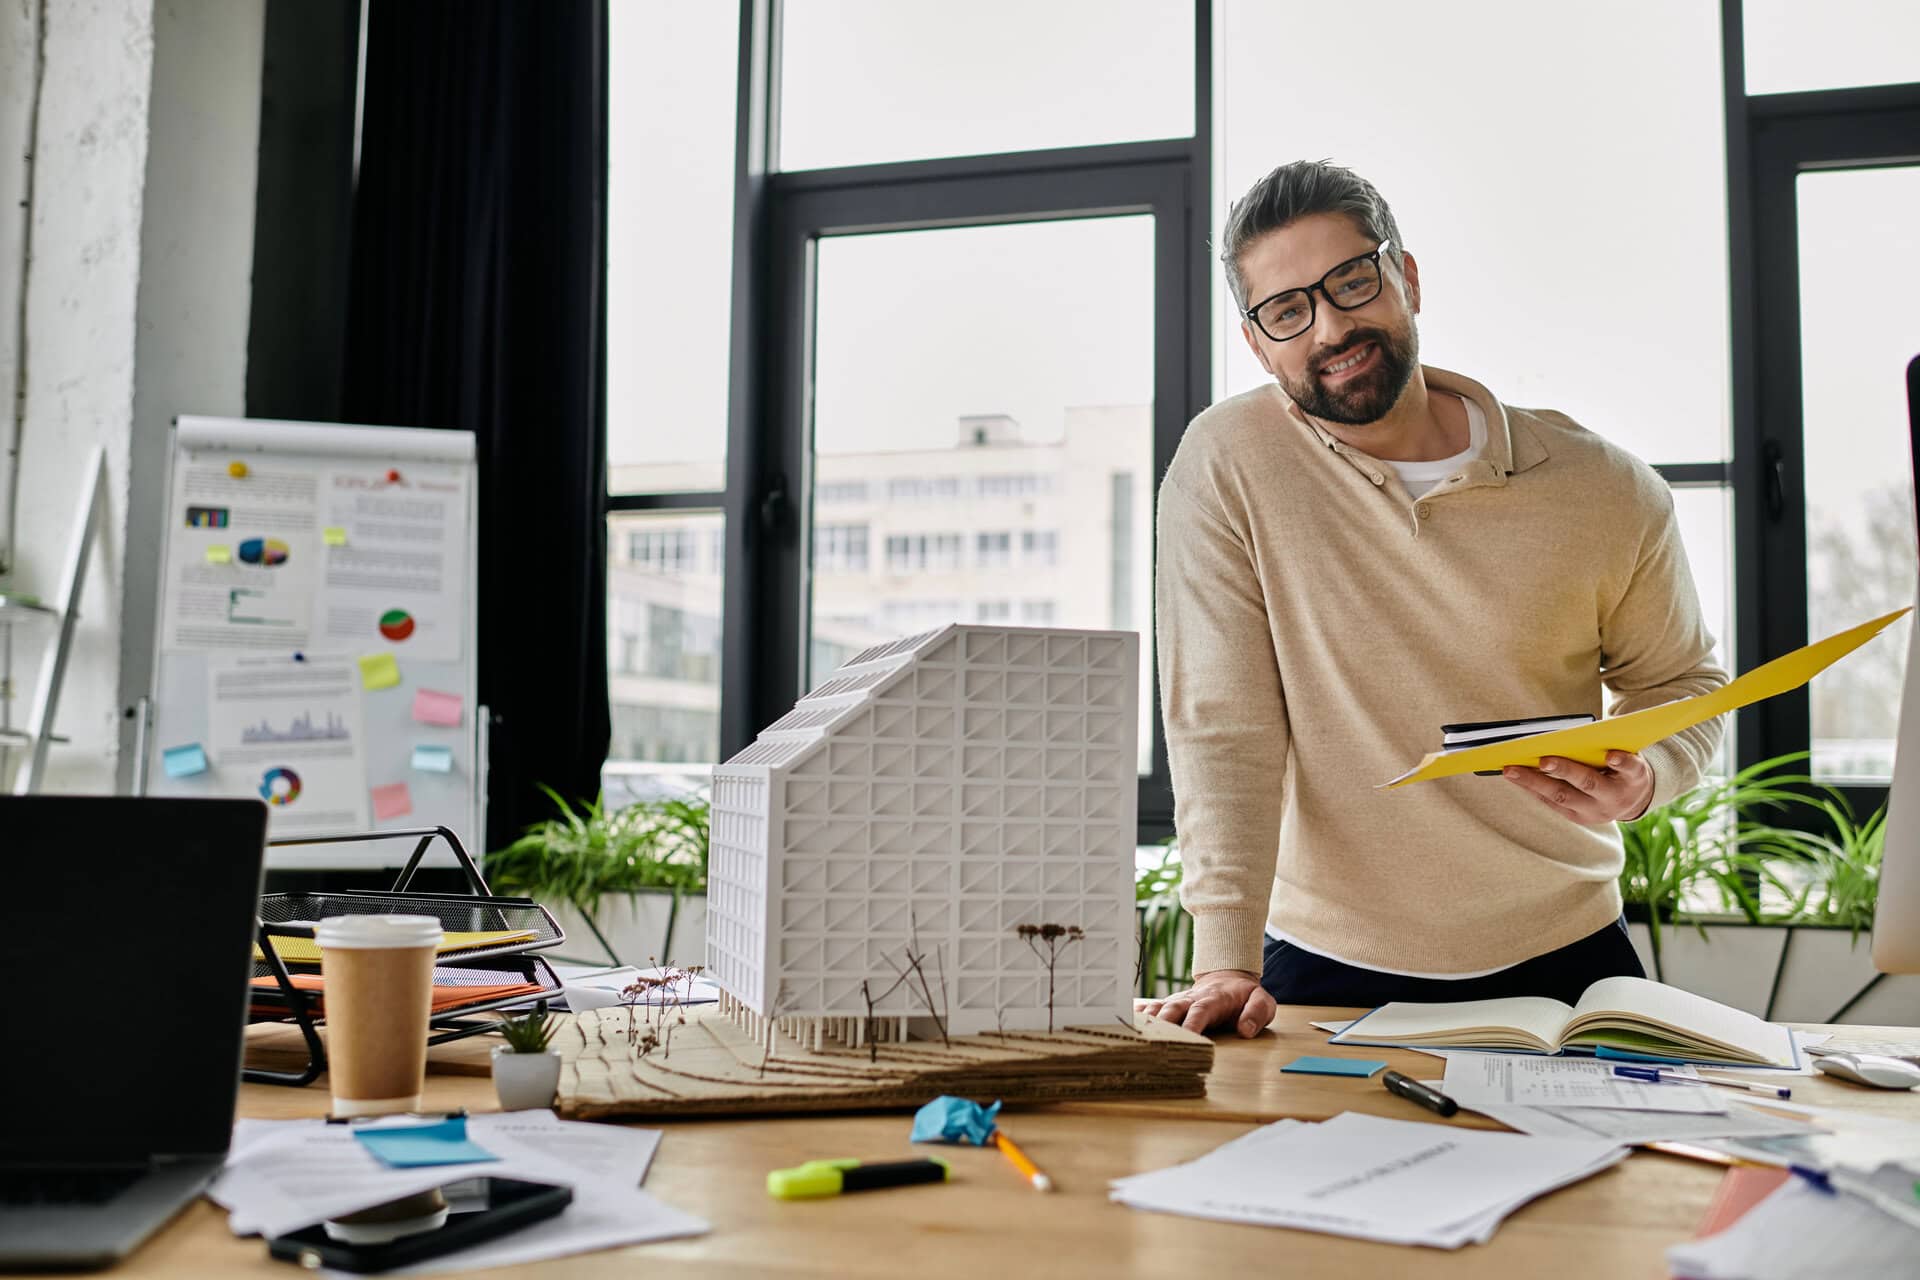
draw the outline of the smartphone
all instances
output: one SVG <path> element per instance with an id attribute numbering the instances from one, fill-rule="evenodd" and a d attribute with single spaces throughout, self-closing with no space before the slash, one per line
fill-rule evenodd
<path id="1" fill-rule="evenodd" d="M 420 1262 L 474 1245 L 559 1214 L 572 1200 L 571 1188 L 504 1178 L 471 1178 L 268 1240 L 269 1256 L 310 1269 L 325 1267 L 357 1273 L 377 1273 Z"/>

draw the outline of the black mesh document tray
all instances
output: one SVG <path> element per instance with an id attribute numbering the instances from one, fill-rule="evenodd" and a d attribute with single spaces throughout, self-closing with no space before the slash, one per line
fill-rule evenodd
<path id="1" fill-rule="evenodd" d="M 291 1021 L 299 1026 L 308 1051 L 307 1067 L 294 1073 L 249 1067 L 242 1074 L 251 1081 L 302 1086 L 325 1070 L 325 1049 L 317 1035 L 314 996 L 295 987 L 291 974 L 318 970 L 311 944 L 315 923 L 326 917 L 353 914 L 433 915 L 447 932 L 528 932 L 532 937 L 442 951 L 436 961 L 435 985 L 537 984 L 542 990 L 447 1010 L 432 1016 L 433 1045 L 484 1032 L 496 1025 L 492 1019 L 468 1020 L 468 1015 L 529 1002 L 544 1010 L 548 998 L 559 995 L 562 984 L 549 963 L 531 952 L 563 944 L 566 935 L 549 912 L 532 899 L 495 896 L 457 837 L 445 827 L 270 841 L 273 847 L 414 838 L 418 843 L 391 890 L 317 891 L 262 895 L 254 977 L 275 979 L 256 987 L 251 998 L 252 1021 Z M 412 892 L 408 887 L 424 856 L 436 839 L 445 841 L 464 874 L 471 892 L 450 894 Z M 292 943 L 292 955 L 281 954 Z"/>

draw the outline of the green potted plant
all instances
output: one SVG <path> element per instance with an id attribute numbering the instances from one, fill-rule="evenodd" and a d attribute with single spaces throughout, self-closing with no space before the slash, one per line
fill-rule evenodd
<path id="1" fill-rule="evenodd" d="M 1178 900 L 1183 870 L 1178 846 L 1171 837 L 1162 842 L 1157 861 L 1143 861 L 1136 867 L 1136 903 L 1140 934 L 1137 994 L 1145 999 L 1163 996 L 1190 983 L 1193 947 L 1192 921 Z"/>
<path id="2" fill-rule="evenodd" d="M 1880 982 L 1858 937 L 1872 922 L 1885 809 L 1859 823 L 1842 795 L 1804 773 L 1807 752 L 1757 763 L 1725 780 L 1714 780 L 1621 827 L 1627 852 L 1620 886 L 1649 975 L 1771 1019 L 1820 1022 L 1853 1012 L 1858 997 L 1877 990 L 1873 1019 L 1894 1022 L 1920 1015 L 1920 982 L 1906 978 Z"/>
<path id="3" fill-rule="evenodd" d="M 1884 804 L 1862 823 L 1840 793 L 1830 792 L 1815 802 L 1824 822 L 1801 860 L 1784 871 L 1799 883 L 1800 891 L 1772 1000 L 1772 1016 L 1788 1020 L 1813 1021 L 1849 1020 L 1870 1021 L 1920 1017 L 1920 981 L 1910 978 L 1881 979 L 1874 968 L 1864 935 L 1873 927 L 1887 812 Z M 1892 1004 L 1861 1011 L 1855 1003 L 1873 991 L 1894 999 Z"/>
<path id="4" fill-rule="evenodd" d="M 503 1110 L 512 1111 L 550 1107 L 556 1091 L 562 1063 L 559 1054 L 549 1046 L 560 1025 L 558 1015 L 542 1009 L 518 1017 L 501 1019 L 497 1029 L 505 1042 L 492 1050 L 492 1072 L 497 1097 Z"/>
<path id="5" fill-rule="evenodd" d="M 564 929 L 590 932 L 613 964 L 697 964 L 704 960 L 704 928 L 710 824 L 709 803 L 701 796 L 668 797 L 610 810 L 603 797 L 575 806 L 544 786 L 556 809 L 555 816 L 531 825 L 516 842 L 487 856 L 486 869 L 490 881 L 499 891 L 533 897 L 553 909 Z"/>
<path id="6" fill-rule="evenodd" d="M 1712 943 L 1704 916 L 1755 926 L 1786 918 L 1793 906 L 1768 908 L 1769 900 L 1792 896 L 1791 883 L 1781 876 L 1781 863 L 1797 861 L 1808 838 L 1799 831 L 1762 822 L 1759 815 L 1777 815 L 1806 803 L 1811 776 L 1788 767 L 1805 761 L 1806 753 L 1794 753 L 1759 762 L 1723 779 L 1713 779 L 1620 826 L 1625 855 L 1619 887 L 1635 932 L 1645 940 L 1650 975 L 1738 1004 L 1737 992 L 1704 990 L 1700 984 L 1738 983 L 1756 973 L 1754 949 L 1772 952 L 1783 942 L 1772 933 L 1731 937 L 1716 957 L 1725 963 L 1723 975 L 1701 975 L 1702 958 L 1693 942 L 1675 936 L 1674 923 L 1690 917 L 1698 944 Z M 1676 958 L 1681 971 L 1693 970 L 1690 983 L 1666 976 Z M 1760 968 L 1771 973 L 1771 959 Z"/>

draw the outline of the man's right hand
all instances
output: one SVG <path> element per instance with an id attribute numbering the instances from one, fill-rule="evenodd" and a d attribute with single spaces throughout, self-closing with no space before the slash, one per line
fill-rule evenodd
<path id="1" fill-rule="evenodd" d="M 1247 971 L 1217 970 L 1198 975 L 1192 987 L 1163 999 L 1142 1002 L 1138 1007 L 1150 1015 L 1181 1024 L 1187 1030 L 1202 1032 L 1232 1027 L 1244 1038 L 1254 1038 L 1271 1023 L 1277 1012 L 1277 1003 L 1260 985 L 1257 975 Z"/>

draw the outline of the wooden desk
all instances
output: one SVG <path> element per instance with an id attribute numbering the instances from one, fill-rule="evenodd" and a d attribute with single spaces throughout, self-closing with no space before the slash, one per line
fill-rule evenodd
<path id="1" fill-rule="evenodd" d="M 646 1189 L 714 1223 L 709 1236 L 575 1257 L 496 1274 L 630 1278 L 651 1265 L 692 1276 L 1075 1276 L 1178 1276 L 1203 1268 L 1224 1275 L 1262 1274 L 1281 1266 L 1289 1275 L 1586 1277 L 1665 1276 L 1664 1248 L 1690 1236 L 1721 1175 L 1719 1168 L 1649 1153 L 1535 1202 L 1508 1218 L 1490 1245 L 1447 1251 L 1380 1245 L 1308 1233 L 1196 1221 L 1129 1210 L 1106 1202 L 1105 1185 L 1112 1178 L 1193 1158 L 1260 1123 L 1287 1116 L 1317 1120 L 1348 1109 L 1437 1123 L 1437 1118 L 1385 1092 L 1377 1080 L 1281 1075 L 1279 1065 L 1305 1052 L 1384 1059 L 1413 1072 L 1433 1072 L 1438 1060 L 1406 1051 L 1331 1048 L 1307 1020 L 1351 1016 L 1348 1011 L 1286 1008 L 1271 1031 L 1254 1041 L 1222 1040 L 1206 1099 L 1072 1104 L 1009 1112 L 1005 1125 L 1061 1188 L 1051 1196 L 1030 1191 L 995 1151 L 943 1148 L 954 1167 L 954 1184 L 801 1203 L 775 1202 L 763 1192 L 766 1171 L 821 1157 L 906 1158 L 926 1151 L 909 1145 L 904 1115 L 669 1122 Z M 291 1268 L 267 1260 L 261 1241 L 233 1239 L 221 1211 L 202 1201 L 137 1254 L 121 1271 L 145 1277 L 290 1277 Z M 494 1109 L 490 1081 L 476 1073 L 486 1046 L 466 1043 L 435 1049 L 427 1097 L 431 1106 Z M 1863 1089 L 1816 1077 L 1794 1080 L 1795 1100 L 1920 1121 L 1920 1096 Z M 274 1118 L 322 1115 L 329 1102 L 324 1080 L 304 1090 L 245 1085 L 239 1107 L 243 1115 Z M 1920 1031 L 1847 1027 L 1847 1035 L 1913 1039 Z M 1464 1114 L 1451 1123 L 1498 1127 Z"/>

